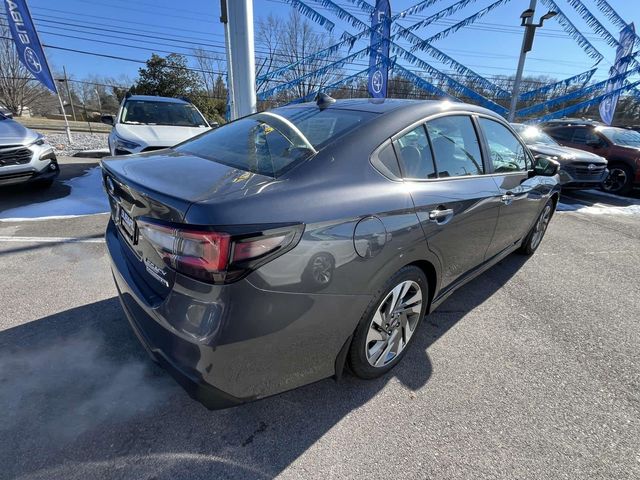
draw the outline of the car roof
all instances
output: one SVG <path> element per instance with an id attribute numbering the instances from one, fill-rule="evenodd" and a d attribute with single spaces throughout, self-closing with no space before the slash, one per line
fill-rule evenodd
<path id="1" fill-rule="evenodd" d="M 141 95 L 132 95 L 125 99 L 127 100 L 142 101 L 153 101 L 160 102 L 173 103 L 188 104 L 189 102 L 185 100 L 180 98 L 166 97 L 159 96 Z"/>
<path id="2" fill-rule="evenodd" d="M 420 110 L 422 115 L 426 116 L 442 112 L 453 112 L 460 111 L 481 113 L 496 116 L 496 113 L 485 108 L 470 104 L 449 100 L 429 100 L 395 99 L 353 98 L 355 99 L 338 99 L 326 108 L 331 109 L 356 110 L 383 114 L 394 111 L 403 110 L 407 111 L 416 110 Z M 306 103 L 293 104 L 274 109 L 302 107 L 318 108 L 315 102 L 304 102 Z"/>

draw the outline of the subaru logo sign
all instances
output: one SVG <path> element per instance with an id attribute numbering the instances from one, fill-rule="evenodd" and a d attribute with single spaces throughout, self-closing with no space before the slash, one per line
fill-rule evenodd
<path id="1" fill-rule="evenodd" d="M 587 168 L 589 169 L 587 170 L 593 170 L 597 168 L 595 164 L 589 164 Z"/>
<path id="2" fill-rule="evenodd" d="M 37 55 L 33 49 L 27 46 L 24 51 L 24 56 L 25 62 L 31 72 L 35 74 L 39 74 L 42 70 L 42 65 Z"/>

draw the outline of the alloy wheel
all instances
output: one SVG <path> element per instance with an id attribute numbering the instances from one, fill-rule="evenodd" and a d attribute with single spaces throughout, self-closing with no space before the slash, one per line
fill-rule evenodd
<path id="1" fill-rule="evenodd" d="M 603 184 L 603 190 L 610 192 L 617 192 L 623 189 L 627 182 L 627 174 L 624 169 L 614 167 L 610 171 L 609 175 Z"/>
<path id="2" fill-rule="evenodd" d="M 539 245 L 545 233 L 551 218 L 552 209 L 551 205 L 546 205 L 544 209 L 536 223 L 534 230 L 533 235 L 531 242 L 531 247 L 535 250 Z"/>
<path id="3" fill-rule="evenodd" d="M 408 280 L 400 283 L 390 291 L 377 308 L 370 323 L 365 344 L 365 354 L 370 365 L 374 367 L 384 367 L 397 358 L 407 345 L 419 322 L 422 309 L 423 295 L 420 285 L 416 281 Z"/>

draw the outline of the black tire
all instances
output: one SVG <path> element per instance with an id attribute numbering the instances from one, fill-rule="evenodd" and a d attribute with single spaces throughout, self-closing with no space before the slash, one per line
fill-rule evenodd
<path id="1" fill-rule="evenodd" d="M 555 209 L 554 201 L 550 199 L 543 208 L 532 228 L 523 241 L 518 251 L 520 253 L 526 255 L 532 255 L 537 250 L 543 239 L 550 221 L 553 216 Z"/>
<path id="2" fill-rule="evenodd" d="M 626 195 L 632 191 L 634 179 L 634 174 L 632 170 L 628 165 L 616 163 L 608 167 L 610 172 L 608 177 L 603 183 L 601 187 L 603 191 L 614 194 L 621 195 Z"/>
<path id="3" fill-rule="evenodd" d="M 428 283 L 424 272 L 416 266 L 406 266 L 393 275 L 375 295 L 362 316 L 354 334 L 347 358 L 350 369 L 356 376 L 365 379 L 377 378 L 385 374 L 397 365 L 405 355 L 412 342 L 425 314 L 429 298 Z M 420 288 L 421 302 L 420 307 L 405 308 L 403 313 L 398 317 L 391 315 L 387 318 L 394 321 L 388 328 L 390 335 L 375 328 L 378 333 L 387 337 L 387 347 L 395 340 L 398 340 L 400 349 L 397 354 L 387 349 L 384 344 L 385 340 L 368 341 L 370 330 L 377 325 L 374 321 L 374 317 L 379 308 L 383 307 L 385 301 L 389 302 L 388 298 L 394 289 L 407 284 L 407 292 L 404 297 L 400 295 L 399 300 L 417 298 L 412 296 Z M 372 365 L 368 352 L 381 342 L 383 342 L 380 347 L 379 366 Z M 384 360 L 380 361 L 383 356 L 389 361 Z M 415 301 L 406 305 L 414 305 Z"/>

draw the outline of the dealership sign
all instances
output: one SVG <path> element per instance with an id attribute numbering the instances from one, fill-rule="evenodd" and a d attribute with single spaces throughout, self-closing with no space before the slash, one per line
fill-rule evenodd
<path id="1" fill-rule="evenodd" d="M 371 17 L 371 29 L 370 52 L 368 87 L 369 94 L 375 98 L 385 98 L 387 94 L 387 88 L 389 64 L 388 59 L 389 55 L 390 41 L 391 15 L 389 0 L 377 0 L 374 11 Z"/>
<path id="2" fill-rule="evenodd" d="M 5 0 L 6 11 L 8 18 L 9 27 L 21 61 L 37 80 L 54 93 L 58 93 L 48 65 L 43 49 L 41 45 L 25 0 Z"/>

